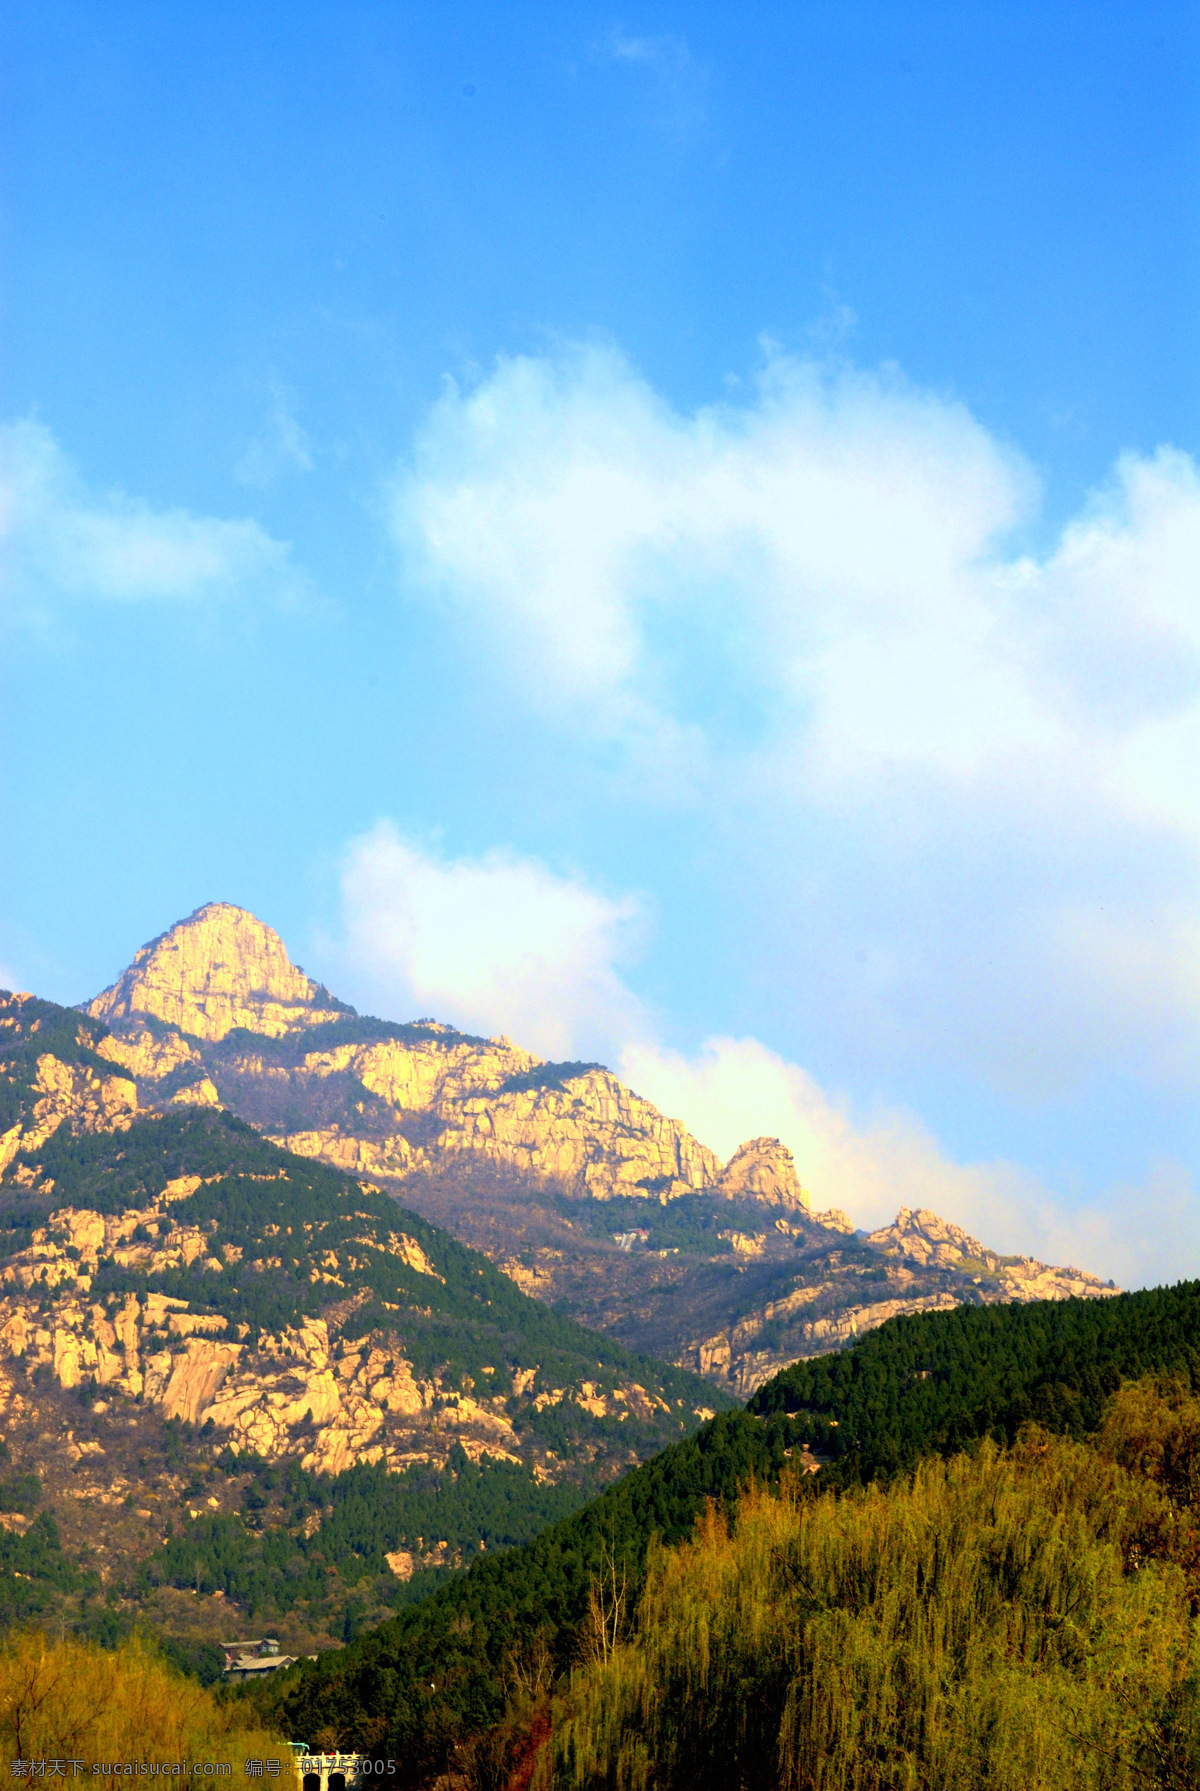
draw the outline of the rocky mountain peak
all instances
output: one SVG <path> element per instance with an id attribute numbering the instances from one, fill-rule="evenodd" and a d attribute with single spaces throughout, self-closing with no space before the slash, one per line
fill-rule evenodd
<path id="1" fill-rule="evenodd" d="M 1023 1299 L 1079 1297 L 1101 1297 L 1118 1291 L 1114 1284 L 1075 1267 L 1053 1267 L 1031 1257 L 1004 1255 L 993 1251 L 952 1222 L 944 1219 L 929 1209 L 901 1207 L 893 1224 L 870 1234 L 866 1241 L 874 1248 L 929 1269 L 947 1269 L 970 1274 L 977 1279 L 997 1277 L 1007 1297 Z"/>
<path id="2" fill-rule="evenodd" d="M 86 1005 L 86 1012 L 110 1025 L 148 1015 L 204 1041 L 217 1042 L 237 1027 L 277 1038 L 302 1027 L 335 1018 L 349 1011 L 293 964 L 279 935 L 249 912 L 226 902 L 208 903 L 143 947 L 117 981 Z"/>
<path id="3" fill-rule="evenodd" d="M 899 1248 L 903 1253 L 920 1262 L 971 1260 L 982 1260 L 992 1254 L 983 1244 L 952 1222 L 942 1218 L 930 1209 L 901 1207 L 893 1224 L 871 1234 L 869 1241 L 881 1247 Z"/>
<path id="4" fill-rule="evenodd" d="M 799 1181 L 791 1151 L 778 1138 L 758 1137 L 741 1144 L 721 1174 L 717 1186 L 730 1199 L 747 1196 L 808 1210 L 809 1198 Z"/>

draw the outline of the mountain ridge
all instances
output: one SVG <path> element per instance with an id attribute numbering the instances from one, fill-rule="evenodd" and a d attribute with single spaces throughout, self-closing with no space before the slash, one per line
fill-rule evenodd
<path id="1" fill-rule="evenodd" d="M 749 1139 L 724 1164 L 678 1122 L 664 1115 L 598 1064 L 544 1062 L 507 1040 L 477 1037 L 428 1019 L 403 1024 L 362 1017 L 292 965 L 280 936 L 245 910 L 210 902 L 141 949 L 125 973 L 81 1010 L 112 1028 L 100 1049 L 134 1078 L 141 1107 L 226 1106 L 285 1147 L 386 1187 L 486 1253 L 523 1288 L 636 1347 L 692 1368 L 741 1399 L 788 1361 L 836 1348 L 894 1315 L 979 1301 L 1103 1295 L 1113 1290 L 1092 1275 L 994 1251 L 924 1208 L 864 1237 L 836 1210 L 814 1212 L 789 1151 L 778 1139 Z"/>

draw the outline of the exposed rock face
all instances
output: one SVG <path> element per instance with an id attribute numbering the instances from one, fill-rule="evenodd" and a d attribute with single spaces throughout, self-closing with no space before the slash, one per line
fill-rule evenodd
<path id="1" fill-rule="evenodd" d="M 144 1081 L 154 1088 L 156 1105 L 193 1103 L 212 1106 L 221 1105 L 218 1092 L 206 1073 L 203 1057 L 180 1033 L 173 1030 L 156 1033 L 137 1023 L 126 1023 L 120 1037 L 110 1036 L 101 1041 L 96 1054 L 128 1069 L 135 1079 Z"/>
<path id="2" fill-rule="evenodd" d="M 233 1450 L 275 1461 L 295 1459 L 314 1472 L 333 1475 L 360 1462 L 384 1463 L 397 1470 L 420 1463 L 442 1465 L 457 1442 L 472 1459 L 536 1460 L 540 1472 L 556 1478 L 565 1468 L 513 1426 L 512 1395 L 536 1411 L 565 1402 L 597 1416 L 645 1418 L 669 1409 L 659 1395 L 630 1379 L 600 1389 L 594 1381 L 537 1389 L 538 1370 L 524 1369 L 503 1392 L 490 1393 L 486 1368 L 479 1385 L 415 1370 L 399 1335 L 341 1339 L 337 1332 L 358 1303 L 353 1298 L 319 1318 L 306 1316 L 251 1345 L 244 1324 L 233 1337 L 222 1315 L 191 1311 L 189 1301 L 159 1292 L 93 1295 L 98 1270 L 106 1264 L 150 1276 L 192 1265 L 220 1275 L 223 1253 L 204 1230 L 175 1223 L 170 1208 L 202 1184 L 195 1175 L 178 1178 L 151 1204 L 112 1216 L 85 1209 L 60 1209 L 0 1271 L 0 1410 L 19 1381 L 47 1368 L 65 1390 L 90 1380 L 109 1397 L 121 1394 L 195 1426 L 211 1423 Z M 419 1241 L 396 1231 L 387 1246 L 411 1271 L 442 1281 Z M 318 1277 L 338 1289 L 343 1259 L 331 1251 Z"/>
<path id="3" fill-rule="evenodd" d="M 292 965 L 279 935 L 246 911 L 225 903 L 210 903 L 145 946 L 117 982 L 88 1004 L 87 1012 L 108 1024 L 147 1014 L 201 1040 L 218 1041 L 239 1026 L 276 1038 L 300 1026 L 334 1018 L 342 1011 L 319 986 Z"/>
<path id="4" fill-rule="evenodd" d="M 764 1335 L 773 1321 L 794 1317 L 805 1307 L 818 1306 L 829 1287 L 806 1287 L 765 1306 L 728 1330 L 694 1345 L 684 1357 L 688 1365 L 745 1399 L 784 1366 L 801 1357 L 818 1355 L 837 1349 L 897 1316 L 931 1310 L 950 1309 L 962 1302 L 952 1292 L 921 1293 L 859 1305 L 844 1306 L 791 1328 L 786 1354 L 766 1343 Z"/>
<path id="5" fill-rule="evenodd" d="M 43 1003 L 27 993 L 0 994 L 0 1074 L 18 1075 L 24 1098 L 14 1123 L 0 1133 L 0 1176 L 22 1151 L 38 1149 L 64 1124 L 72 1135 L 117 1130 L 129 1124 L 137 1109 L 136 1084 L 132 1078 L 115 1070 L 109 1074 L 93 1048 L 96 1042 L 85 1023 L 74 1029 L 75 1036 L 69 1040 L 69 1055 L 39 1047 Z"/>
<path id="6" fill-rule="evenodd" d="M 777 1138 L 750 1139 L 723 1165 L 709 1149 L 598 1065 L 545 1063 L 503 1039 L 476 1039 L 429 1021 L 402 1026 L 360 1019 L 292 966 L 279 937 L 243 910 L 213 903 L 139 952 L 131 968 L 88 1009 L 115 1029 L 98 1050 L 137 1078 L 137 1100 L 148 1109 L 220 1102 L 293 1151 L 396 1188 L 426 1187 L 431 1203 L 421 1209 L 490 1255 L 522 1288 L 631 1344 L 698 1370 L 743 1396 L 789 1360 L 834 1348 L 897 1314 L 972 1301 L 1090 1296 L 1112 1291 L 1095 1277 L 1023 1259 L 1001 1257 L 929 1212 L 901 1212 L 895 1224 L 863 1240 L 837 1209 L 813 1213 L 789 1151 Z M 687 1195 L 705 1195 L 734 1209 L 712 1234 L 707 1258 L 692 1237 L 682 1257 L 670 1238 L 651 1246 L 655 1211 Z M 563 1191 L 581 1204 L 633 1197 L 646 1202 L 647 1220 L 614 1219 L 608 1238 L 550 1211 Z M 451 1184 L 474 1164 L 505 1174 L 520 1190 L 505 1196 L 494 1176 L 487 1197 L 455 1206 Z M 529 1211 L 547 1201 L 542 1243 L 530 1243 Z"/>
<path id="7" fill-rule="evenodd" d="M 394 1132 L 381 1139 L 355 1137 L 339 1126 L 274 1136 L 289 1148 L 362 1172 L 401 1177 L 440 1158 L 473 1152 L 601 1200 L 618 1195 L 668 1197 L 712 1185 L 720 1173 L 719 1159 L 674 1122 L 625 1087 L 605 1069 L 590 1069 L 565 1080 L 565 1086 L 509 1086 L 536 1076 L 539 1061 L 512 1047 L 458 1043 L 449 1039 L 411 1044 L 393 1040 L 305 1054 L 302 1073 L 315 1079 L 347 1072 L 391 1109 Z M 430 1122 L 427 1142 L 409 1145 L 402 1128 L 416 1120 Z M 252 1064 L 245 1057 L 230 1066 L 230 1079 L 264 1072 L 261 1056 Z"/>
<path id="8" fill-rule="evenodd" d="M 102 1051 L 135 1075 L 145 1105 L 222 1102 L 247 1115 L 287 1147 L 350 1171 L 398 1179 L 440 1158 L 473 1152 L 600 1199 L 619 1194 L 667 1198 L 717 1184 L 722 1165 L 710 1150 L 599 1066 L 548 1065 L 504 1040 L 471 1039 L 435 1024 L 373 1029 L 376 1035 L 305 1052 L 303 1029 L 354 1015 L 293 966 L 278 935 L 245 911 L 220 903 L 207 905 L 140 950 L 118 981 L 88 1005 L 87 1012 L 113 1029 Z M 729 1191 L 753 1190 L 804 1203 L 789 1153 L 776 1140 L 756 1140 L 735 1156 Z M 298 1127 L 270 1122 L 300 1107 L 328 1108 L 330 1090 L 344 1087 L 348 1094 L 325 1123 Z M 260 1035 L 262 1047 L 214 1050 L 235 1028 Z M 295 1041 L 296 1048 L 282 1054 L 269 1048 L 268 1040 Z M 370 1114 L 352 1096 L 365 1092 L 374 1098 Z"/>
<path id="9" fill-rule="evenodd" d="M 777 1138 L 760 1137 L 742 1144 L 717 1179 L 716 1186 L 728 1197 L 749 1196 L 784 1205 L 807 1209 L 810 1200 L 800 1184 L 791 1151 Z"/>
<path id="10" fill-rule="evenodd" d="M 986 1279 L 998 1278 L 1006 1297 L 1023 1301 L 1077 1297 L 1102 1297 L 1117 1291 L 1112 1285 L 1103 1283 L 1095 1276 L 1079 1269 L 1054 1267 L 1027 1256 L 999 1256 L 954 1224 L 925 1209 L 901 1208 L 893 1224 L 869 1235 L 867 1242 L 888 1255 L 899 1255 L 918 1265 L 962 1270 L 981 1283 Z"/>
<path id="11" fill-rule="evenodd" d="M 534 1088 L 465 1100 L 438 1140 L 442 1151 L 479 1150 L 602 1199 L 619 1194 L 640 1196 L 694 1191 L 712 1183 L 720 1172 L 719 1158 L 691 1137 L 682 1125 L 661 1115 L 651 1104 L 631 1092 L 606 1070 L 592 1069 L 570 1080 L 563 1089 Z"/>

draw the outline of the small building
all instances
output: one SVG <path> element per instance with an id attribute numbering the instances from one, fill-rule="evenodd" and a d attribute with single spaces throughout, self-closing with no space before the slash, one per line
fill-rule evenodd
<path id="1" fill-rule="evenodd" d="M 231 1680 L 242 1681 L 259 1678 L 293 1664 L 296 1657 L 280 1654 L 277 1638 L 265 1638 L 244 1642 L 225 1642 L 221 1644 L 226 1660 L 224 1676 Z"/>
<path id="2" fill-rule="evenodd" d="M 242 1655 L 266 1655 L 278 1652 L 278 1638 L 262 1638 L 258 1639 L 237 1641 L 225 1641 L 219 1644 L 225 1655 L 227 1666 Z"/>

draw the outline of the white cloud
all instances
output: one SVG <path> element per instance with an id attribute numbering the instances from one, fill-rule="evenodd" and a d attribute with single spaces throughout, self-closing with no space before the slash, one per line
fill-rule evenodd
<path id="1" fill-rule="evenodd" d="M 1038 487 L 1029 469 L 956 404 L 888 379 L 776 359 L 768 361 L 752 404 L 673 413 L 614 350 L 590 347 L 553 357 L 508 359 L 470 393 L 450 385 L 421 433 L 413 466 L 395 483 L 393 521 L 411 567 L 492 628 L 512 658 L 531 664 L 529 687 L 584 727 L 620 733 L 633 713 L 652 707 L 661 726 L 691 719 L 669 673 L 681 642 L 705 629 L 742 649 L 737 666 L 760 705 L 783 699 L 783 738 L 790 722 L 802 731 L 808 775 L 840 786 L 902 763 L 961 780 L 999 762 L 1126 744 L 1133 730 L 1195 711 L 1200 689 L 1200 476 L 1188 455 L 1165 450 L 1150 459 L 1122 458 L 1112 482 L 1045 560 L 1004 556 L 1005 537 L 1035 516 Z"/>
<path id="2" fill-rule="evenodd" d="M 900 1206 L 928 1207 L 963 1225 L 994 1248 L 1078 1265 L 1132 1286 L 1172 1278 L 1200 1257 L 1200 1203 L 1180 1169 L 1163 1165 L 1143 1189 L 1114 1189 L 1100 1202 L 1073 1212 L 1014 1163 L 958 1164 L 914 1114 L 899 1107 L 861 1115 L 820 1087 L 809 1073 L 752 1038 L 711 1038 L 693 1055 L 670 1051 L 655 1039 L 652 1018 L 620 974 L 645 924 L 637 900 L 609 898 L 532 860 L 496 851 L 477 859 L 446 860 L 405 840 L 386 821 L 350 845 L 344 862 L 340 942 L 324 954 L 361 1006 L 405 1020 L 423 1013 L 487 1035 L 511 1033 L 518 1044 L 553 1059 L 602 1057 L 626 1082 L 727 1159 L 748 1136 L 777 1135 L 791 1148 L 815 1208 L 840 1205 L 864 1229 L 890 1222 Z M 1146 1203 L 1153 1202 L 1155 1225 L 1143 1222 Z"/>
<path id="3" fill-rule="evenodd" d="M 525 1048 L 554 1059 L 605 1056 L 622 1041 L 645 1030 L 641 1005 L 620 980 L 617 968 L 643 924 L 640 904 L 632 896 L 613 900 L 532 860 L 495 850 L 478 859 L 446 860 L 409 843 L 386 821 L 349 847 L 342 877 L 342 942 L 336 950 L 359 1004 L 404 1019 L 425 1013 L 487 1036 L 510 1031 Z"/>
<path id="4" fill-rule="evenodd" d="M 635 716 L 653 711 L 659 727 L 689 723 L 685 694 L 672 685 L 671 658 L 682 637 L 708 629 L 717 640 L 740 636 L 740 668 L 759 703 L 783 696 L 817 722 L 822 756 L 839 775 L 897 755 L 959 771 L 970 768 L 994 738 L 1048 738 L 1006 653 L 997 657 L 997 619 L 970 574 L 995 537 L 1020 517 L 1031 481 L 959 407 L 849 374 L 829 386 L 810 368 L 773 362 L 749 409 L 714 408 L 685 419 L 670 411 L 614 351 L 590 347 L 555 359 L 513 358 L 470 394 L 449 387 L 419 439 L 415 465 L 397 484 L 393 516 L 404 550 L 446 596 L 486 621 L 512 657 L 529 665 L 529 687 L 587 728 L 619 734 Z"/>
<path id="5" fill-rule="evenodd" d="M 448 386 L 391 491 L 392 520 L 409 579 L 464 623 L 464 648 L 566 734 L 625 756 L 629 798 L 689 802 L 719 837 L 742 885 L 772 890 L 773 915 L 753 921 L 766 976 L 794 963 L 807 981 L 865 1054 L 894 1047 L 968 1065 L 999 1087 L 1041 1093 L 1089 1074 L 1102 1058 L 1150 1080 L 1200 1076 L 1200 476 L 1190 457 L 1172 450 L 1121 459 L 1109 484 L 1038 557 L 1011 545 L 1038 520 L 1038 484 L 1030 469 L 957 404 L 886 375 L 816 367 L 770 354 L 749 400 L 678 414 L 614 350 L 595 346 L 503 361 L 471 391 Z M 886 971 L 864 1003 L 861 982 L 829 980 L 861 943 Z"/>
<path id="6" fill-rule="evenodd" d="M 263 591 L 288 595 L 299 587 L 288 544 L 273 539 L 256 521 L 199 516 L 180 508 L 160 510 L 117 491 L 97 496 L 85 488 L 48 429 L 33 420 L 0 425 L 0 533 L 6 565 L 7 603 L 19 615 L 32 616 L 64 599 L 97 599 L 119 602 L 164 601 L 193 602 Z"/>
<path id="7" fill-rule="evenodd" d="M 873 1229 L 890 1222 L 900 1207 L 926 1207 L 961 1225 L 993 1249 L 1083 1268 L 1131 1287 L 1172 1281 L 1200 1264 L 1200 1197 L 1182 1167 L 1167 1162 L 1151 1169 L 1143 1186 L 1113 1186 L 1099 1199 L 1073 1210 L 1018 1165 L 1004 1160 L 966 1165 L 954 1161 L 916 1115 L 900 1107 L 858 1116 L 847 1099 L 835 1099 L 806 1072 L 754 1039 L 711 1038 L 693 1058 L 646 1042 L 632 1045 L 621 1055 L 620 1072 L 633 1088 L 684 1124 L 725 1158 L 746 1136 L 777 1135 L 791 1148 L 815 1209 L 840 1206 L 860 1228 Z"/>

